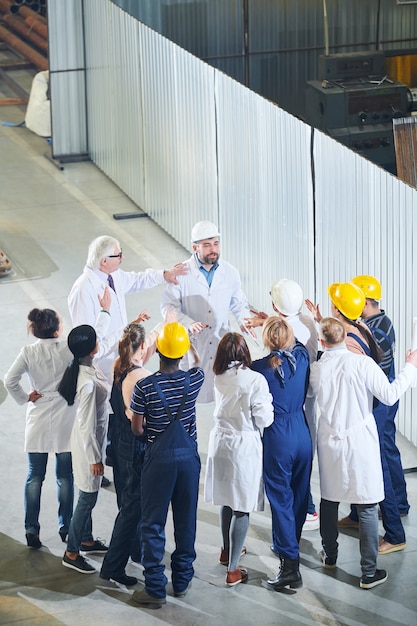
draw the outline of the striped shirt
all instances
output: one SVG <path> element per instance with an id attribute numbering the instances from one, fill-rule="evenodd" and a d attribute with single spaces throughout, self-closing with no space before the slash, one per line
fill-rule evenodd
<path id="1" fill-rule="evenodd" d="M 395 346 L 395 333 L 393 325 L 391 321 L 382 309 L 380 313 L 370 316 L 363 320 L 370 329 L 376 342 L 383 353 L 383 357 L 379 365 L 386 375 L 388 377 L 393 366 Z M 393 369 L 393 375 L 395 379 L 394 367 Z M 378 332 L 378 328 L 381 332 Z"/>
<path id="2" fill-rule="evenodd" d="M 157 381 L 167 401 L 173 417 L 175 418 L 184 394 L 185 373 L 181 370 L 171 374 L 166 374 L 159 371 L 152 375 L 136 383 L 132 397 L 130 408 L 135 414 L 144 416 L 145 433 L 147 437 L 147 443 L 151 443 L 163 432 L 170 422 L 169 418 L 166 414 L 165 409 L 153 384 L 152 379 Z M 196 441 L 197 437 L 196 430 L 196 415 L 195 406 L 197 397 L 204 380 L 204 373 L 201 368 L 196 367 L 189 370 L 190 378 L 190 384 L 187 396 L 182 412 L 180 420 L 188 434 Z"/>

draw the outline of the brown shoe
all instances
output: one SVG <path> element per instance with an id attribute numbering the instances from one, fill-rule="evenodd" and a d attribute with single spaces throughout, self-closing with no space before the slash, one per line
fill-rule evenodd
<path id="1" fill-rule="evenodd" d="M 379 555 L 389 554 L 390 553 L 404 550 L 406 546 L 406 542 L 401 543 L 397 544 L 392 544 L 382 539 L 381 539 L 379 543 L 378 554 Z"/>
<path id="2" fill-rule="evenodd" d="M 345 517 L 339 520 L 337 524 L 339 528 L 353 528 L 358 529 L 359 527 L 359 522 L 353 520 L 348 516 Z"/>
<path id="3" fill-rule="evenodd" d="M 236 585 L 240 583 L 246 583 L 248 579 L 248 573 L 246 569 L 240 567 L 233 571 L 228 571 L 226 577 L 226 585 L 231 587 Z"/>
<path id="4" fill-rule="evenodd" d="M 219 563 L 223 565 L 228 566 L 229 562 L 229 551 L 222 548 L 220 554 L 219 559 Z M 247 551 L 245 546 L 243 546 L 241 552 L 241 557 L 245 555 Z"/>

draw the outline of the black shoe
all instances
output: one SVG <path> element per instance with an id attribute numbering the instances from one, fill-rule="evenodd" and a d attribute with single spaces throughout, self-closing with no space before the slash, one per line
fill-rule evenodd
<path id="1" fill-rule="evenodd" d="M 96 539 L 92 545 L 88 545 L 81 543 L 80 550 L 80 552 L 84 553 L 97 554 L 105 554 L 108 550 L 108 546 L 106 546 L 99 538 L 97 539 Z"/>
<path id="2" fill-rule="evenodd" d="M 125 573 L 118 575 L 106 575 L 102 573 L 100 573 L 100 578 L 104 579 L 105 580 L 110 580 L 121 584 L 126 586 L 127 587 L 136 585 L 138 583 L 138 579 L 137 578 L 133 576 L 129 576 Z"/>
<path id="3" fill-rule="evenodd" d="M 324 568 L 329 569 L 335 569 L 336 567 L 337 557 L 333 557 L 333 558 L 327 556 L 327 555 L 323 550 L 320 554 L 320 558 L 323 564 Z"/>
<path id="4" fill-rule="evenodd" d="M 182 598 L 186 596 L 187 594 L 187 593 L 191 587 L 191 580 L 188 585 L 182 591 L 178 591 L 174 589 L 174 597 L 178 598 Z"/>
<path id="5" fill-rule="evenodd" d="M 69 568 L 73 569 L 81 573 L 86 574 L 92 574 L 96 572 L 96 569 L 89 564 L 80 554 L 75 560 L 70 559 L 65 553 L 62 560 L 62 565 Z"/>
<path id="6" fill-rule="evenodd" d="M 101 483 L 101 487 L 103 487 L 105 488 L 110 486 L 111 485 L 111 481 L 106 477 L 103 475 Z"/>
<path id="7" fill-rule="evenodd" d="M 288 586 L 292 589 L 294 589 L 302 587 L 302 578 L 299 569 L 299 559 L 286 559 L 282 558 L 280 571 L 274 579 L 267 580 L 267 582 L 274 590 L 278 591 Z"/>
<path id="8" fill-rule="evenodd" d="M 386 571 L 382 569 L 380 571 L 378 568 L 373 576 L 362 576 L 360 580 L 360 588 L 365 589 L 370 589 L 374 587 L 384 583 L 387 579 L 388 575 Z"/>
<path id="9" fill-rule="evenodd" d="M 154 609 L 161 608 L 163 604 L 166 604 L 166 598 L 157 598 L 149 595 L 145 588 L 140 591 L 136 591 L 132 594 L 131 599 L 135 603 L 139 605 Z"/>
<path id="10" fill-rule="evenodd" d="M 26 536 L 27 546 L 32 548 L 34 549 L 38 549 L 42 547 L 42 544 L 40 540 L 38 535 L 30 533 L 26 533 Z"/>
<path id="11" fill-rule="evenodd" d="M 59 535 L 63 543 L 66 543 L 67 541 L 67 537 L 68 533 L 69 532 L 60 530 L 59 533 Z"/>
<path id="12" fill-rule="evenodd" d="M 270 550 L 278 557 L 280 557 L 280 555 L 277 549 L 276 550 L 273 544 L 271 545 L 270 546 Z"/>

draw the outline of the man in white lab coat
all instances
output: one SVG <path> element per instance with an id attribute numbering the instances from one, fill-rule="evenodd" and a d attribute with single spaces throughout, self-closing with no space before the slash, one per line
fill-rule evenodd
<path id="1" fill-rule="evenodd" d="M 378 549 L 378 526 L 377 503 L 384 499 L 384 489 L 378 435 L 375 420 L 372 413 L 373 396 L 388 405 L 393 405 L 416 379 L 417 351 L 407 353 L 406 363 L 394 382 L 390 383 L 380 367 L 369 357 L 349 352 L 345 344 L 345 331 L 341 322 L 333 318 L 324 318 L 320 325 L 321 342 L 325 351 L 320 360 L 311 365 L 309 395 L 315 395 L 319 411 L 318 432 L 317 440 L 321 495 L 320 514 L 320 530 L 323 548 L 321 558 L 325 568 L 336 568 L 338 542 L 337 518 L 339 502 L 356 503 L 358 511 L 362 576 L 360 580 L 360 588 L 369 589 L 386 581 L 387 572 L 376 568 Z"/>
<path id="2" fill-rule="evenodd" d="M 182 264 L 175 265 L 171 270 L 165 270 L 147 269 L 141 272 L 129 272 L 119 269 L 124 255 L 118 240 L 110 236 L 101 236 L 92 241 L 89 247 L 87 261 L 82 274 L 75 282 L 68 297 L 68 305 L 73 327 L 83 324 L 94 325 L 100 311 L 100 306 L 97 295 L 103 293 L 105 286 L 109 286 L 111 290 L 111 297 L 109 334 L 117 331 L 121 332 L 128 322 L 127 317 L 125 295 L 132 294 L 151 288 L 164 282 L 176 283 L 176 277 L 188 271 Z M 117 343 L 113 353 L 109 353 L 95 362 L 111 385 L 112 366 L 117 354 Z"/>
<path id="3" fill-rule="evenodd" d="M 166 285 L 162 298 L 161 311 L 164 318 L 166 314 L 176 312 L 179 322 L 184 325 L 192 336 L 192 341 L 198 353 L 206 377 L 198 398 L 199 403 L 208 403 L 214 401 L 214 375 L 212 369 L 218 345 L 222 336 L 230 331 L 229 311 L 232 312 L 243 332 L 248 332 L 243 319 L 250 316 L 246 297 L 242 290 L 239 272 L 235 267 L 220 258 L 220 235 L 216 225 L 208 221 L 200 221 L 192 229 L 192 240 L 193 254 L 183 265 L 189 269 L 188 273 L 178 276 L 177 284 L 172 283 Z M 191 367 L 186 354 L 181 363 L 181 369 L 187 370 Z"/>

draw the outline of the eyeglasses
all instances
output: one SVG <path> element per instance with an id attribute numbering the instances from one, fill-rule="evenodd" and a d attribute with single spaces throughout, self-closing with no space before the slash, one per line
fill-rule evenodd
<path id="1" fill-rule="evenodd" d="M 120 260 L 123 256 L 122 250 L 121 249 L 120 253 L 113 255 L 109 255 L 105 258 L 120 258 Z"/>

